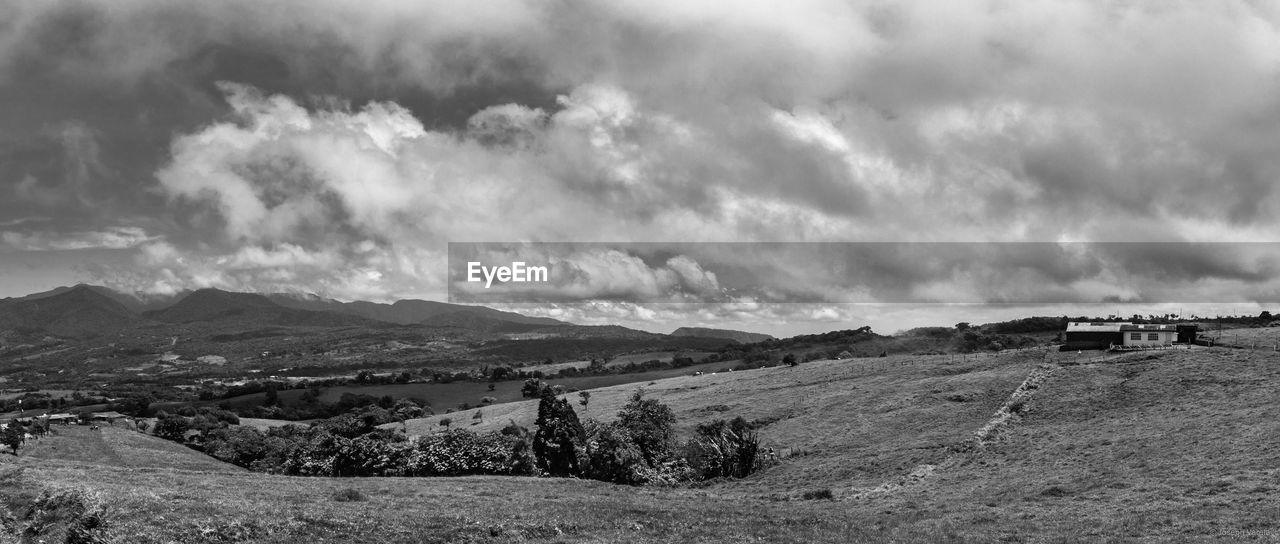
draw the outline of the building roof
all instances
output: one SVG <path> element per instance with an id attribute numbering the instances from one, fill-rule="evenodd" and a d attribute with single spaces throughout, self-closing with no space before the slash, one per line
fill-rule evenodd
<path id="1" fill-rule="evenodd" d="M 1170 324 L 1126 324 L 1119 329 L 1126 332 L 1131 331 L 1169 332 L 1177 332 L 1177 326 Z"/>
<path id="2" fill-rule="evenodd" d="M 1123 322 L 1068 322 L 1066 332 L 1120 332 L 1122 326 L 1129 325 L 1133 323 Z"/>
<path id="3" fill-rule="evenodd" d="M 1065 331 L 1069 333 L 1076 332 L 1093 332 L 1097 333 L 1139 331 L 1164 332 L 1176 332 L 1178 326 L 1171 324 L 1136 324 L 1129 322 L 1069 322 Z"/>

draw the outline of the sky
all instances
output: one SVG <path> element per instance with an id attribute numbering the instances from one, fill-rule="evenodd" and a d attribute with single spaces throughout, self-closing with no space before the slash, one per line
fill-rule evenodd
<path id="1" fill-rule="evenodd" d="M 1097 242 L 1173 242 L 1160 258 L 1134 261 L 1113 253 L 1073 257 L 1065 274 L 1038 252 L 998 251 L 977 268 L 912 267 L 911 252 L 863 262 L 870 303 L 848 304 L 849 282 L 810 261 L 761 259 L 761 283 L 838 296 L 805 300 L 738 295 L 725 301 L 718 264 L 676 254 L 660 262 L 604 252 L 587 257 L 576 269 L 596 274 L 573 292 L 592 302 L 602 286 L 640 283 L 683 295 L 663 302 L 607 297 L 591 303 L 522 306 L 526 312 L 658 330 L 691 324 L 790 334 L 871 325 L 878 330 L 1071 310 L 1049 305 L 905 305 L 929 301 L 1048 302 L 1034 293 L 1043 285 L 1061 301 L 1142 303 L 1166 311 L 1179 301 L 1144 289 L 1160 283 L 1197 301 L 1263 308 L 1280 292 L 1274 251 L 1205 250 L 1199 243 L 1277 242 L 1280 168 L 1280 4 L 1271 1 L 873 0 L 720 1 L 716 0 L 520 0 L 400 2 L 308 1 L 5 0 L 0 12 L 0 296 L 15 296 L 81 281 L 151 294 L 209 286 L 240 291 L 314 293 L 342 300 L 447 299 L 449 242 L 723 243 L 744 242 L 1038 243 L 1035 248 Z M 876 296 L 886 278 L 896 285 L 892 302 Z"/>

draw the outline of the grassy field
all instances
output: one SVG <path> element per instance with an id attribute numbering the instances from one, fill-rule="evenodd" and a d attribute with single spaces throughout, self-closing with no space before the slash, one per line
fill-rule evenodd
<path id="1" fill-rule="evenodd" d="M 247 473 L 147 436 L 111 427 L 95 433 L 81 427 L 35 444 L 17 457 L 0 454 L 0 496 L 12 512 L 10 531 L 26 522 L 22 514 L 42 489 L 79 488 L 103 500 L 107 526 L 98 532 L 105 542 L 642 542 L 1275 542 L 1280 540 L 1280 429 L 1280 354 L 1216 348 L 1122 354 L 1068 366 L 1044 365 L 1044 354 L 1036 351 L 983 356 L 956 363 L 943 356 L 816 362 L 795 367 L 669 378 L 646 386 L 646 392 L 672 405 L 683 429 L 712 418 L 738 415 L 762 421 L 764 441 L 787 450 L 783 464 L 744 480 L 715 483 L 703 489 L 631 488 L 578 480 L 484 477 L 421 479 L 296 478 Z M 634 384 L 593 390 L 587 416 L 607 420 L 634 388 Z M 532 401 L 487 407 L 479 429 L 529 417 Z M 432 432 L 438 417 L 410 422 L 411 431 Z M 813 491 L 828 491 L 833 500 L 802 500 Z M 1047 377 L 1035 387 L 1019 386 L 1032 374 Z M 1014 389 L 1027 392 L 1021 403 L 1008 402 Z M 470 423 L 465 412 L 449 416 Z M 54 525 L 46 541 L 58 541 Z"/>
<path id="2" fill-rule="evenodd" d="M 1267 350 L 1274 351 L 1280 347 L 1280 327 L 1239 328 L 1218 330 L 1210 326 L 1206 326 L 1198 335 L 1203 338 L 1214 338 L 1223 344 L 1262 351 Z"/>
<path id="3" fill-rule="evenodd" d="M 493 397 L 497 403 L 517 402 L 523 399 L 521 392 L 523 380 L 495 382 L 493 391 L 488 390 L 489 382 L 465 382 L 406 384 L 352 385 L 325 388 L 320 400 L 324 402 L 337 402 L 343 393 L 364 394 L 380 397 L 386 395 L 398 398 L 415 398 L 428 401 L 438 414 L 466 403 L 473 406 L 479 405 L 484 397 Z M 738 363 L 721 362 L 701 364 L 683 368 L 658 370 L 648 372 L 567 378 L 545 380 L 550 384 L 563 386 L 568 389 L 587 389 L 632 383 L 641 383 L 700 372 L 710 372 L 724 370 Z M 217 404 L 226 402 L 234 406 L 261 405 L 265 399 L 265 393 L 257 393 L 224 400 L 210 401 L 206 404 Z M 287 404 L 297 402 L 305 390 L 289 390 L 279 392 L 279 398 Z"/>
<path id="4" fill-rule="evenodd" d="M 638 388 L 674 409 L 682 437 L 687 437 L 697 424 L 739 416 L 761 423 L 760 439 L 790 461 L 782 466 L 752 479 L 726 486 L 721 490 L 767 496 L 832 488 L 879 485 L 880 480 L 944 455 L 949 445 L 964 439 L 987 420 L 1042 357 L 1042 351 L 970 358 L 967 364 L 951 364 L 945 356 L 903 357 L 810 362 L 793 368 L 783 366 L 752 370 L 676 377 L 651 382 L 616 385 L 591 390 L 587 407 L 574 403 L 581 416 L 609 422 Z M 441 419 L 449 418 L 452 426 L 484 432 L 498 430 L 512 422 L 533 428 L 538 401 L 528 400 L 444 414 L 385 426 L 404 428 L 410 436 L 442 431 Z"/>
<path id="5" fill-rule="evenodd" d="M 609 360 L 606 364 L 607 367 L 619 366 L 636 363 L 642 363 L 654 360 L 662 362 L 669 362 L 677 356 L 688 357 L 696 361 L 701 360 L 713 354 L 713 352 L 697 351 L 683 351 L 679 352 L 671 351 L 663 351 L 659 352 L 651 352 L 619 355 Z"/>

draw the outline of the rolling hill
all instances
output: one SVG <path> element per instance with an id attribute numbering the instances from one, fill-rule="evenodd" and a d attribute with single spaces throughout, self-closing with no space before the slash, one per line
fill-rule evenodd
<path id="1" fill-rule="evenodd" d="M 0 504 L 9 509 L 8 531 L 39 524 L 32 507 L 41 494 L 78 489 L 106 522 L 93 533 L 103 542 L 174 541 L 279 543 L 297 541 L 391 542 L 1208 542 L 1270 541 L 1280 527 L 1277 433 L 1280 353 L 1205 348 L 1103 356 L 1081 362 L 1044 350 L 982 355 L 959 363 L 946 355 L 806 363 L 799 366 L 666 379 L 646 386 L 646 394 L 673 407 L 683 436 L 698 423 L 741 415 L 760 424 L 762 441 L 780 453 L 781 464 L 742 480 L 715 481 L 698 488 L 626 487 L 585 480 L 523 477 L 367 478 L 288 477 L 209 467 L 174 467 L 167 456 L 100 455 L 95 436 L 69 434 L 30 445 L 20 456 L 0 455 Z M 438 431 L 442 416 L 473 430 L 498 429 L 512 421 L 529 423 L 535 408 L 528 400 L 408 422 L 409 435 Z M 580 415 L 607 422 L 635 386 L 596 389 Z M 39 537 L 61 542 L 59 520 Z M 101 441 L 133 439 L 110 428 Z"/>
<path id="2" fill-rule="evenodd" d="M 55 336 L 80 339 L 96 337 L 114 333 L 137 324 L 141 321 L 141 317 L 115 300 L 104 295 L 89 286 L 80 285 L 42 296 L 0 300 L 0 330 L 34 333 L 45 333 Z"/>
<path id="3" fill-rule="evenodd" d="M 746 344 L 764 341 L 775 338 L 770 335 L 725 329 L 721 329 L 698 327 L 681 327 L 671 332 L 670 336 L 686 337 L 721 338 L 735 341 L 739 343 Z"/>
<path id="4" fill-rule="evenodd" d="M 144 314 L 147 318 L 168 323 L 211 323 L 230 322 L 244 326 L 292 326 L 337 327 L 357 326 L 370 327 L 385 327 L 391 325 L 362 317 L 332 312 L 297 309 L 279 305 L 263 295 L 222 291 L 217 289 L 202 289 L 193 292 L 169 307 Z"/>
<path id="5" fill-rule="evenodd" d="M 364 317 L 369 319 L 405 325 L 418 324 L 435 319 L 458 320 L 463 316 L 485 319 L 486 326 L 493 322 L 506 322 L 524 325 L 551 326 L 565 325 L 566 323 L 555 319 L 525 316 L 519 313 L 502 311 L 491 308 L 412 299 L 400 300 L 390 304 L 362 301 L 342 302 L 313 295 L 304 295 L 278 293 L 266 295 L 270 300 L 283 306 L 307 310 L 336 312 Z M 455 316 L 448 319 L 441 316 Z"/>
<path id="6" fill-rule="evenodd" d="M 166 308 L 192 291 L 185 291 L 175 294 L 126 293 L 103 286 L 86 284 L 78 284 L 74 286 L 62 286 L 46 291 L 6 300 L 34 300 L 59 295 L 75 289 L 86 288 L 117 302 L 135 313 L 140 313 Z"/>

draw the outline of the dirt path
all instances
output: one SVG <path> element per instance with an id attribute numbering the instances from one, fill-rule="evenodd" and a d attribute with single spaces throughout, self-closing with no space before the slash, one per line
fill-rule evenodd
<path id="1" fill-rule="evenodd" d="M 1027 409 L 1029 403 L 1040 390 L 1042 384 L 1061 368 L 1057 365 L 1045 364 L 1032 370 L 1026 378 L 987 422 L 968 440 L 951 448 L 950 452 L 944 460 L 936 464 L 919 464 L 906 474 L 873 488 L 865 489 L 854 488 L 837 497 L 841 499 L 866 499 L 887 495 L 906 487 L 920 483 L 930 478 L 939 471 L 955 465 L 997 439 L 999 435 L 1016 423 Z"/>

